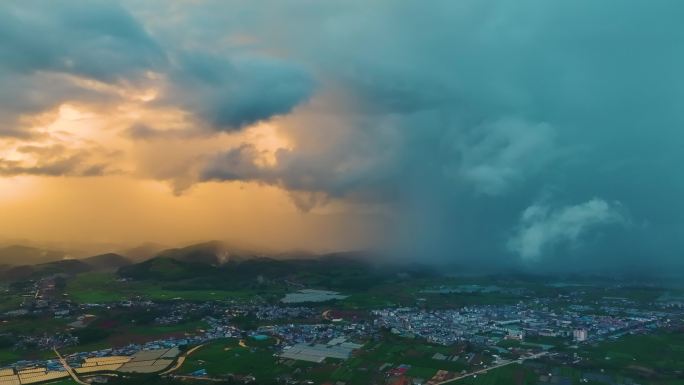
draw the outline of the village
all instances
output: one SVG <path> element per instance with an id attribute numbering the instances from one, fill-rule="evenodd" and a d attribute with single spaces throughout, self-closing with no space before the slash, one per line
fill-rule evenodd
<path id="1" fill-rule="evenodd" d="M 114 303 L 93 303 L 75 304 L 51 293 L 51 284 L 37 282 L 34 297 L 27 297 L 20 307 L 2 314 L 0 323 L 28 317 L 49 317 L 67 322 L 68 328 L 60 332 L 35 334 L 5 333 L 4 337 L 15 341 L 13 348 L 18 351 L 29 349 L 46 351 L 67 349 L 63 363 L 59 358 L 18 360 L 0 367 L 0 385 L 13 385 L 37 383 L 69 376 L 71 368 L 75 376 L 87 376 L 90 380 L 105 381 L 109 378 L 100 374 L 157 373 L 172 376 L 182 365 L 188 351 L 217 341 L 234 340 L 242 347 L 249 347 L 250 341 L 270 341 L 268 351 L 282 365 L 298 361 L 315 365 L 337 360 L 343 362 L 373 350 L 372 346 L 390 337 L 408 341 L 420 341 L 437 346 L 460 347 L 461 354 L 435 352 L 428 358 L 445 366 L 429 378 L 420 379 L 429 385 L 463 376 L 548 355 L 569 363 L 579 361 L 578 356 L 558 352 L 556 348 L 616 340 L 626 335 L 645 334 L 682 325 L 682 306 L 668 302 L 645 307 L 625 298 L 600 298 L 592 303 L 582 302 L 571 295 L 558 298 L 537 298 L 504 305 L 473 305 L 447 309 L 428 309 L 418 297 L 415 306 L 374 309 L 366 312 L 351 312 L 334 308 L 334 302 L 292 302 L 293 295 L 281 303 L 266 303 L 260 299 L 213 301 L 154 301 L 140 297 Z M 90 351 L 79 351 L 81 331 L 105 325 L 101 320 L 106 314 L 149 314 L 148 328 L 174 328 L 181 333 L 144 342 L 132 342 Z M 411 370 L 411 365 L 394 362 L 375 369 L 388 379 L 402 377 Z M 195 378 L 211 376 L 205 369 L 200 368 L 184 375 Z M 249 383 L 254 377 L 244 374 L 241 379 Z"/>

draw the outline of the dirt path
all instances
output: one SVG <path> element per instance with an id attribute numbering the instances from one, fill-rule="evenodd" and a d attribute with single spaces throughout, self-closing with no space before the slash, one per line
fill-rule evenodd
<path id="1" fill-rule="evenodd" d="M 76 383 L 83 385 L 89 385 L 89 384 L 79 379 L 76 374 L 74 370 L 69 366 L 67 362 L 61 355 L 57 350 L 56 347 L 53 347 L 53 350 L 57 356 L 59 361 L 67 372 Z"/>
<path id="2" fill-rule="evenodd" d="M 182 355 L 177 358 L 176 364 L 172 367 L 161 373 L 159 374 L 161 375 L 165 375 L 173 372 L 177 370 L 182 366 L 185 361 L 187 357 L 202 347 L 206 345 L 204 344 L 196 346 L 190 349 Z"/>
<path id="3" fill-rule="evenodd" d="M 479 370 L 468 373 L 448 380 L 437 383 L 434 385 L 439 385 L 452 383 L 471 376 L 487 372 L 488 371 L 493 370 L 512 364 L 517 363 L 521 363 L 526 360 L 538 358 L 547 354 L 547 352 L 543 352 L 528 357 L 516 360 L 508 361 L 504 362 L 500 364 Z"/>

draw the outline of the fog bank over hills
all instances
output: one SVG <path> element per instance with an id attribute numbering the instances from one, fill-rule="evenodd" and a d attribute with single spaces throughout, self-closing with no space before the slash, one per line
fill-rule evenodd
<path id="1" fill-rule="evenodd" d="M 37 242 L 32 242 L 28 245 L 24 244 L 15 244 L 15 240 L 4 244 L 0 244 L 0 265 L 11 266 L 36 265 L 65 261 L 81 261 L 85 263 L 102 267 L 119 267 L 126 264 L 141 262 L 153 258 L 173 259 L 178 261 L 219 266 L 231 262 L 238 262 L 255 258 L 271 258 L 275 259 L 316 258 L 319 254 L 303 251 L 293 251 L 283 252 L 262 250 L 235 245 L 231 243 L 218 241 L 210 241 L 175 247 L 170 247 L 152 243 L 148 243 L 133 247 L 121 245 L 116 246 L 93 244 L 70 247 L 66 245 L 44 244 Z"/>
<path id="2" fill-rule="evenodd" d="M 610 276 L 656 277 L 661 276 L 682 276 L 682 269 L 675 265 L 674 269 L 666 269 L 659 265 L 611 266 L 601 268 L 595 265 L 574 265 L 570 262 L 566 264 L 548 265 L 525 263 L 513 259 L 497 264 L 478 263 L 477 259 L 469 263 L 436 261 L 432 259 L 404 258 L 402 254 L 394 255 L 386 251 L 350 251 L 323 253 L 300 251 L 268 251 L 235 246 L 232 242 L 208 241 L 177 247 L 167 248 L 159 244 L 149 243 L 133 247 L 118 246 L 111 252 L 89 254 L 84 248 L 76 252 L 74 248 L 55 249 L 35 243 L 30 246 L 13 244 L 0 246 L 0 277 L 13 280 L 53 274 L 74 274 L 92 271 L 119 271 L 123 268 L 136 271 L 160 267 L 167 268 L 171 265 L 221 267 L 229 265 L 235 266 L 246 262 L 251 264 L 257 261 L 267 262 L 261 267 L 268 271 L 268 261 L 295 261 L 318 260 L 325 264 L 335 260 L 358 262 L 372 266 L 419 266 L 443 274 L 471 275 L 508 274 L 596 274 Z M 89 250 L 107 250 L 107 245 L 90 245 Z"/>

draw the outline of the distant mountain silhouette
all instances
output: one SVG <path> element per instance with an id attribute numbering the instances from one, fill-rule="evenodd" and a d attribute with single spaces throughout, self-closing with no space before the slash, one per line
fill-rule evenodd
<path id="1" fill-rule="evenodd" d="M 117 254 L 109 253 L 81 259 L 64 259 L 42 263 L 17 265 L 0 265 L 0 279 L 10 281 L 14 281 L 38 278 L 57 274 L 64 275 L 73 275 L 86 272 L 95 271 L 115 271 L 124 266 L 130 265 L 132 262 L 126 258 Z"/>
<path id="2" fill-rule="evenodd" d="M 156 252 L 153 257 L 146 257 L 159 246 L 154 244 L 146 244 L 129 250 L 134 257 L 120 253 L 104 253 L 80 259 L 71 259 L 63 252 L 18 245 L 0 248 L 0 279 L 10 281 L 33 279 L 57 274 L 70 275 L 96 271 L 116 271 L 119 276 L 136 280 L 149 280 L 162 281 L 176 289 L 211 288 L 238 289 L 255 285 L 273 284 L 291 286 L 303 285 L 345 290 L 350 289 L 361 289 L 394 279 L 399 271 L 405 271 L 404 267 L 377 264 L 377 259 L 363 252 L 341 252 L 325 254 L 318 254 L 303 252 L 281 252 L 265 253 L 234 246 L 221 241 L 210 241 Z M 424 272 L 413 271 L 418 275 Z"/>
<path id="3" fill-rule="evenodd" d="M 121 255 L 113 253 L 107 253 L 81 259 L 81 261 L 92 267 L 95 270 L 115 270 L 121 267 L 134 263 L 129 259 Z"/>
<path id="4" fill-rule="evenodd" d="M 140 262 L 151 258 L 155 256 L 165 249 L 168 249 L 168 246 L 156 243 L 148 242 L 149 243 L 144 243 L 134 247 L 117 251 L 116 253 L 124 256 L 132 261 Z"/>
<path id="5" fill-rule="evenodd" d="M 11 266 L 4 269 L 0 269 L 0 277 L 4 280 L 15 281 L 38 278 L 57 274 L 70 275 L 92 271 L 94 270 L 92 266 L 80 260 L 74 259 L 55 261 L 41 264 L 31 265 Z"/>
<path id="6" fill-rule="evenodd" d="M 68 256 L 65 252 L 61 251 L 21 245 L 9 245 L 11 246 L 0 247 L 0 264 L 13 266 L 44 263 L 63 259 Z"/>

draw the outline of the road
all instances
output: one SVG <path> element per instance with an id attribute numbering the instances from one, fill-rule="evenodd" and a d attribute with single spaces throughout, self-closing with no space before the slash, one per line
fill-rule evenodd
<path id="1" fill-rule="evenodd" d="M 188 380 L 198 380 L 205 381 L 220 382 L 224 382 L 227 380 L 224 378 L 215 378 L 199 376 L 181 375 L 175 375 L 171 377 L 175 379 Z"/>
<path id="2" fill-rule="evenodd" d="M 441 382 L 434 384 L 439 385 L 452 383 L 462 379 L 493 370 L 512 364 L 516 363 L 520 363 L 526 360 L 538 358 L 548 354 L 548 352 L 542 352 L 537 354 L 517 360 L 507 361 L 494 366 L 475 371 Z"/>
<path id="3" fill-rule="evenodd" d="M 83 385 L 91 385 L 83 381 L 78 378 L 75 372 L 68 364 L 66 360 L 61 355 L 56 348 L 57 347 L 53 347 L 53 350 L 57 356 L 59 361 L 67 372 L 76 383 Z"/>
<path id="4" fill-rule="evenodd" d="M 196 346 L 190 349 L 182 355 L 178 357 L 174 366 L 159 374 L 161 375 L 165 375 L 173 372 L 179 369 L 183 364 L 186 358 L 197 350 L 206 345 L 204 344 Z"/>

